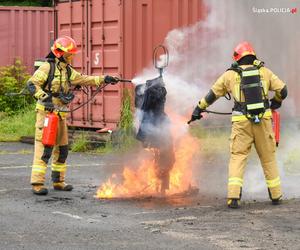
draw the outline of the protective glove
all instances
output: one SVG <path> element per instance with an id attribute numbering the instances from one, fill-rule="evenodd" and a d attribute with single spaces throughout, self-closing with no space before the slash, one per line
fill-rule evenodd
<path id="1" fill-rule="evenodd" d="M 203 110 L 205 109 L 202 109 L 198 106 L 196 106 L 192 114 L 190 121 L 189 120 L 188 124 L 196 120 L 200 120 L 203 116 L 200 114 L 205 111 Z"/>
<path id="2" fill-rule="evenodd" d="M 277 109 L 281 107 L 281 103 L 283 102 L 279 101 L 278 101 L 274 98 L 273 97 L 270 101 L 271 103 L 270 105 L 270 109 L 274 110 Z"/>
<path id="3" fill-rule="evenodd" d="M 54 107 L 53 103 L 51 102 L 46 102 L 43 104 L 45 107 L 45 111 L 53 112 L 55 108 Z"/>
<path id="4" fill-rule="evenodd" d="M 49 97 L 49 95 L 41 89 L 37 91 L 34 95 L 35 98 L 39 100 L 44 101 Z"/>
<path id="5" fill-rule="evenodd" d="M 116 77 L 111 76 L 107 75 L 104 77 L 104 82 L 107 83 L 109 83 L 113 85 L 117 84 L 119 81 L 120 80 Z"/>

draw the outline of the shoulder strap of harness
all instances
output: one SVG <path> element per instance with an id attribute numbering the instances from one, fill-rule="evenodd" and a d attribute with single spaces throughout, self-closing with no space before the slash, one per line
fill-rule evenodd
<path id="1" fill-rule="evenodd" d="M 225 71 L 227 71 L 232 70 L 236 72 L 237 72 L 240 76 L 243 70 L 244 69 L 240 67 L 237 62 L 235 62 L 230 65 L 232 66 Z"/>
<path id="2" fill-rule="evenodd" d="M 70 77 L 71 79 L 72 70 L 72 66 L 69 64 L 68 63 L 66 67 L 67 73 L 67 81 L 69 86 L 71 86 Z"/>
<path id="3" fill-rule="evenodd" d="M 259 69 L 262 67 L 264 67 L 264 62 L 259 60 L 254 60 L 253 65 Z"/>
<path id="4" fill-rule="evenodd" d="M 43 84 L 42 88 L 44 91 L 47 86 L 49 91 L 51 90 L 51 85 L 54 78 L 55 70 L 55 59 L 49 58 L 48 57 L 47 61 L 50 65 L 50 69 L 48 75 L 48 77 L 44 84 Z M 67 72 L 67 74 L 69 85 L 70 83 L 70 78 L 72 73 L 71 66 L 68 64 L 66 68 Z"/>
<path id="5" fill-rule="evenodd" d="M 227 69 L 227 71 L 232 70 L 240 74 L 242 74 L 240 73 L 244 70 L 243 68 L 239 66 L 237 62 L 233 62 L 235 63 L 232 63 L 230 68 Z M 259 68 L 264 67 L 264 63 L 263 61 L 255 60 L 254 59 L 253 66 L 254 66 L 258 69 L 261 69 Z"/>
<path id="6" fill-rule="evenodd" d="M 68 64 L 66 68 L 67 72 L 68 81 L 70 81 L 71 76 L 72 72 L 72 66 Z"/>
<path id="7" fill-rule="evenodd" d="M 55 60 L 51 58 L 50 58 L 48 59 L 47 60 L 47 61 L 50 65 L 50 69 L 48 75 L 48 77 L 44 84 L 43 84 L 42 88 L 44 91 L 47 86 L 49 91 L 51 90 L 51 84 L 54 78 L 55 68 Z"/>

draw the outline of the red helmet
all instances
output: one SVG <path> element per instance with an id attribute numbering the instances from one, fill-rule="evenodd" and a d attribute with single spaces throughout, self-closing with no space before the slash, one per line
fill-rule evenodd
<path id="1" fill-rule="evenodd" d="M 243 57 L 247 55 L 252 55 L 256 56 L 256 54 L 252 46 L 249 42 L 245 41 L 240 43 L 235 47 L 233 55 L 233 59 L 236 61 L 238 61 Z"/>
<path id="2" fill-rule="evenodd" d="M 56 39 L 52 47 L 51 46 L 51 50 L 56 57 L 59 58 L 65 54 L 63 53 L 68 53 L 75 54 L 77 51 L 77 46 L 75 41 L 70 37 L 66 36 L 63 36 Z"/>

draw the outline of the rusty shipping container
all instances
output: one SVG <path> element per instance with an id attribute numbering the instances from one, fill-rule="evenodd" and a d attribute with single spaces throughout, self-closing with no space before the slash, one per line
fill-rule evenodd
<path id="1" fill-rule="evenodd" d="M 145 67 L 149 66 L 152 60 L 152 52 L 155 47 L 163 42 L 168 32 L 172 29 L 196 23 L 204 15 L 202 0 L 104 0 L 83 0 L 79 1 L 69 0 L 56 1 L 55 11 L 56 29 L 56 36 L 68 35 L 74 38 L 78 43 L 79 51 L 73 62 L 73 66 L 83 73 L 95 75 L 104 74 L 118 75 L 122 77 L 131 79 Z M 129 85 L 119 84 L 114 86 L 109 85 L 89 104 L 71 114 L 69 124 L 76 127 L 99 128 L 116 128 L 120 118 L 120 113 L 123 89 Z M 71 106 L 74 109 L 88 98 L 82 92 L 78 92 Z M 88 96 L 92 95 L 95 90 L 91 89 Z"/>
<path id="2" fill-rule="evenodd" d="M 4 66 L 12 64 L 16 58 L 20 58 L 30 72 L 33 72 L 34 59 L 45 57 L 49 51 L 50 45 L 50 40 L 53 39 L 54 23 L 54 9 L 45 7 L 0 7 L 0 46 L 2 49 L 0 60 L 0 66 Z"/>

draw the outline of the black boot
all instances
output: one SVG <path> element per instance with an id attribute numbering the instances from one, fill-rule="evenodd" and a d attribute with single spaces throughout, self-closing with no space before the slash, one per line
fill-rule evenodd
<path id="1" fill-rule="evenodd" d="M 272 205 L 280 205 L 282 202 L 282 196 L 279 197 L 275 199 L 272 198 L 272 195 L 270 190 L 268 187 L 268 191 L 269 197 L 271 200 L 272 201 Z"/>
<path id="2" fill-rule="evenodd" d="M 239 199 L 231 198 L 233 199 L 228 199 L 227 204 L 229 208 L 236 209 L 240 207 L 240 201 Z"/>
<path id="3" fill-rule="evenodd" d="M 274 199 L 270 200 L 272 201 L 272 205 L 280 205 L 282 202 L 281 198 L 277 198 L 279 199 Z"/>

